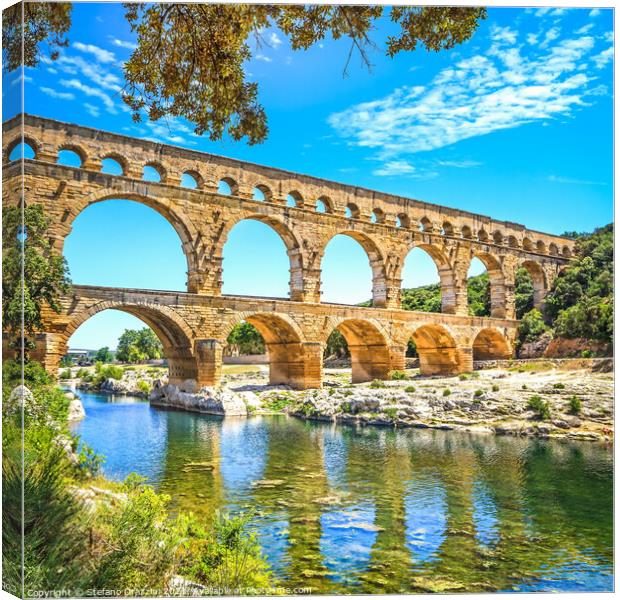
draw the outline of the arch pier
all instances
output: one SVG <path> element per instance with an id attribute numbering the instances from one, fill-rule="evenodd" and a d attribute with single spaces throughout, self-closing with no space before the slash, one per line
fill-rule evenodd
<path id="1" fill-rule="evenodd" d="M 328 334 L 338 327 L 351 347 L 354 381 L 386 377 L 390 370 L 402 368 L 408 340 L 414 338 L 424 373 L 450 373 L 470 370 L 475 356 L 509 356 L 516 331 L 514 300 L 515 271 L 522 266 L 529 271 L 535 290 L 534 304 L 538 306 L 555 279 L 574 254 L 574 240 L 527 229 L 522 225 L 447 207 L 300 174 L 29 115 L 19 115 L 3 123 L 3 205 L 16 204 L 24 190 L 26 202 L 41 204 L 49 221 L 49 235 L 53 250 L 60 253 L 76 217 L 89 205 L 110 199 L 124 199 L 144 203 L 164 216 L 177 231 L 187 262 L 187 292 L 156 292 L 77 286 L 64 302 L 61 314 L 47 312 L 35 352 L 53 370 L 65 347 L 72 327 L 101 301 L 144 319 L 162 340 L 174 380 L 188 386 L 219 382 L 223 341 L 232 326 L 245 318 L 263 333 L 270 356 L 270 381 L 299 387 L 318 387 L 322 380 L 322 353 Z M 223 249 L 232 227 L 246 219 L 258 220 L 274 229 L 285 243 L 290 262 L 288 299 L 247 298 L 222 295 Z M 372 275 L 372 306 L 367 308 L 321 303 L 321 262 L 330 240 L 340 233 L 355 239 L 367 254 Z M 409 251 L 419 247 L 429 254 L 437 266 L 441 289 L 441 313 L 417 313 L 401 310 L 402 269 Z M 489 274 L 491 293 L 491 318 L 469 317 L 467 302 L 467 272 L 474 257 L 483 261 Z M 114 159 L 121 166 L 118 174 L 102 172 L 105 159 Z M 12 152 L 21 143 L 29 145 L 31 158 L 16 158 Z M 79 157 L 74 166 L 63 164 L 61 154 L 69 150 Z M 155 171 L 155 176 L 144 178 L 145 171 Z"/>

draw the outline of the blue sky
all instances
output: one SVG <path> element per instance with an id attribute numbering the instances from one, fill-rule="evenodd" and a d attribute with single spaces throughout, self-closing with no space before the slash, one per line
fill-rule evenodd
<path id="1" fill-rule="evenodd" d="M 448 52 L 428 53 L 422 49 L 390 59 L 384 55 L 384 41 L 395 27 L 385 18 L 373 34 L 378 49 L 370 53 L 373 71 L 369 72 L 354 55 L 346 77 L 342 76 L 349 48 L 347 42 L 327 40 L 307 51 L 293 52 L 281 32 L 267 30 L 247 67 L 249 78 L 259 83 L 260 98 L 269 118 L 270 136 L 264 144 L 252 147 L 229 140 L 214 143 L 193 134 L 191 127 L 181 119 L 135 125 L 120 98 L 123 61 L 127 60 L 135 43 L 120 3 L 75 4 L 69 45 L 54 64 L 49 61 L 25 72 L 26 111 L 35 114 L 265 164 L 482 213 L 544 231 L 589 230 L 613 220 L 613 148 L 612 97 L 613 54 L 612 11 L 600 9 L 492 9 L 471 40 Z M 184 289 L 186 265 L 173 228 L 152 210 L 131 202 L 111 201 L 88 208 L 77 219 L 65 247 L 74 282 L 165 289 Z M 244 221 L 233 230 L 224 254 L 224 292 L 276 296 L 287 295 L 288 260 L 278 236 L 264 225 Z M 348 238 L 336 238 L 328 248 L 323 267 L 324 299 L 353 303 L 370 297 L 370 270 L 363 250 Z M 92 318 L 70 340 L 73 347 L 115 346 L 119 332 L 137 320 L 121 313 L 106 312 Z M 438 281 L 432 261 L 417 252 L 410 255 L 405 268 L 404 287 Z M 13 93 L 20 78 L 16 72 L 5 76 L 4 115 L 7 119 L 19 110 Z"/>

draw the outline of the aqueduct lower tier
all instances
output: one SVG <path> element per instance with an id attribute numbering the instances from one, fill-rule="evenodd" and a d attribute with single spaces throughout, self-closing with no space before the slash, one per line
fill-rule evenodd
<path id="1" fill-rule="evenodd" d="M 217 385 L 220 381 L 223 347 L 232 328 L 241 321 L 251 322 L 260 332 L 266 343 L 270 360 L 270 383 L 287 384 L 297 389 L 320 387 L 322 383 L 323 353 L 328 336 L 337 328 L 346 338 L 351 353 L 353 383 L 387 378 L 390 371 L 404 369 L 408 340 L 414 340 L 419 355 L 421 372 L 425 374 L 454 374 L 473 370 L 473 360 L 510 358 L 518 322 L 513 320 L 397 310 L 389 310 L 330 304 L 316 304 L 238 296 L 210 296 L 198 294 L 86 286 L 74 286 L 72 293 L 63 299 L 61 314 L 49 310 L 44 313 L 45 333 L 38 334 L 33 358 L 39 360 L 51 371 L 56 372 L 62 356 L 66 355 L 68 339 L 79 326 L 96 313 L 108 309 L 122 310 L 137 316 L 150 326 L 162 341 L 170 369 L 170 382 L 189 390 L 208 385 Z"/>

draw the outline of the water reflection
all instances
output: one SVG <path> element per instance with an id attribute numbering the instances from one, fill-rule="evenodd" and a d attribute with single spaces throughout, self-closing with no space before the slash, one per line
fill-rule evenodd
<path id="1" fill-rule="evenodd" d="M 311 586 L 316 593 L 388 593 L 417 591 L 568 590 L 610 590 L 612 585 L 612 452 L 603 445 L 466 435 L 438 431 L 348 427 L 303 422 L 285 417 L 219 418 L 149 408 L 147 403 L 85 394 L 87 418 L 76 427 L 87 443 L 106 456 L 106 474 L 119 478 L 137 470 L 172 497 L 172 507 L 208 517 L 217 509 L 250 511 L 265 552 L 279 578 L 288 585 Z"/>

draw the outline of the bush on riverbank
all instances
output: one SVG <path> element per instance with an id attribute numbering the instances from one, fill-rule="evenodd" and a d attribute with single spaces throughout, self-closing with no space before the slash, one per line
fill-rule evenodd
<path id="1" fill-rule="evenodd" d="M 66 589 L 73 595 L 84 589 L 130 589 L 151 588 L 166 596 L 172 575 L 195 576 L 199 582 L 216 584 L 224 588 L 269 586 L 271 575 L 253 537 L 246 532 L 247 520 L 219 515 L 215 523 L 202 523 L 190 514 L 171 517 L 167 509 L 169 497 L 158 493 L 135 475 L 120 484 L 98 477 L 99 458 L 69 433 L 67 421 L 69 399 L 51 381 L 40 365 L 27 362 L 26 375 L 30 391 L 22 387 L 20 396 L 10 391 L 21 383 L 20 372 L 12 361 L 6 361 L 3 370 L 3 575 L 4 590 L 21 596 L 21 574 L 22 524 L 25 530 L 24 574 L 26 591 Z M 22 482 L 21 405 L 24 401 L 24 476 Z M 24 504 L 26 522 L 21 521 L 22 483 L 25 489 Z M 244 565 L 242 569 L 234 569 L 232 565 Z"/>

